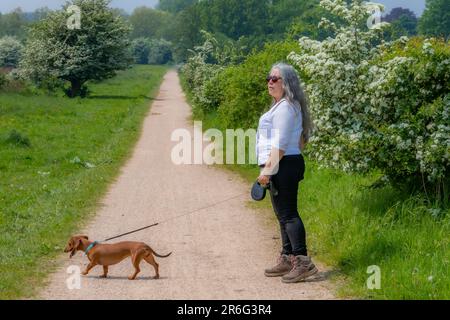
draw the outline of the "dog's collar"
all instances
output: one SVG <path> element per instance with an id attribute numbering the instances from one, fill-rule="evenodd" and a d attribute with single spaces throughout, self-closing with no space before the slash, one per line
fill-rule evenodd
<path id="1" fill-rule="evenodd" d="M 87 249 L 85 251 L 85 255 L 88 255 L 89 251 L 93 249 L 99 242 L 98 241 L 94 241 L 93 243 L 89 245 Z"/>

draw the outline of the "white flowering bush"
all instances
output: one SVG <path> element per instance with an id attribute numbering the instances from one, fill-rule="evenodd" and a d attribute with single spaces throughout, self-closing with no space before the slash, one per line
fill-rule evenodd
<path id="1" fill-rule="evenodd" d="M 115 11 L 110 8 L 108 0 L 72 0 L 67 2 L 62 10 L 52 11 L 45 18 L 34 23 L 30 27 L 27 42 L 19 66 L 22 76 L 41 86 L 47 86 L 46 83 L 65 82 L 71 87 L 66 90 L 66 94 L 70 97 L 85 96 L 88 92 L 86 84 L 89 80 L 98 81 L 110 78 L 116 75 L 117 71 L 129 68 L 133 60 L 129 49 L 130 45 L 129 34 L 131 30 L 131 25 Z M 70 19 L 70 14 L 65 10 L 71 5 L 77 5 L 82 11 L 82 22 L 79 29 L 67 28 L 67 23 Z"/>
<path id="2" fill-rule="evenodd" d="M 23 49 L 23 46 L 20 41 L 13 37 L 7 36 L 0 39 L 0 67 L 17 67 L 20 60 Z"/>
<path id="3" fill-rule="evenodd" d="M 368 87 L 368 93 L 371 98 L 368 116 L 378 124 L 373 126 L 378 132 L 378 148 L 377 167 L 381 168 L 391 177 L 402 179 L 410 176 L 422 181 L 422 185 L 433 183 L 437 188 L 448 185 L 449 180 L 450 150 L 450 48 L 448 43 L 433 40 L 413 39 L 406 42 L 401 42 L 382 53 L 370 69 L 372 81 Z"/>
<path id="4" fill-rule="evenodd" d="M 321 6 L 339 17 L 346 24 L 339 27 L 324 19 L 320 26 L 334 29 L 335 36 L 320 42 L 304 37 L 299 40 L 300 53 L 291 53 L 288 58 L 299 68 L 306 81 L 316 128 L 309 154 L 323 165 L 349 171 L 365 173 L 378 168 L 392 182 L 420 188 L 434 186 L 441 195 L 443 190 L 449 186 L 450 123 L 449 118 L 450 52 L 448 43 L 431 40 L 402 38 L 394 43 L 385 43 L 382 38 L 384 23 L 369 29 L 366 23 L 374 4 L 356 0 L 349 4 L 343 0 L 321 0 Z"/>
<path id="5" fill-rule="evenodd" d="M 218 51 L 217 53 L 218 44 L 217 40 L 210 34 L 203 31 L 203 35 L 206 41 L 200 46 L 196 46 L 191 52 L 191 56 L 186 63 L 181 69 L 181 71 L 189 90 L 192 94 L 193 103 L 203 111 L 206 112 L 210 111 L 215 104 L 216 94 L 220 94 L 213 89 L 220 87 L 211 83 L 224 67 L 217 61 Z"/>

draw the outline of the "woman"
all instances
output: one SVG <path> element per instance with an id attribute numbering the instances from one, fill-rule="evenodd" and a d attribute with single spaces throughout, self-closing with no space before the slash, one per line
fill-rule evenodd
<path id="1" fill-rule="evenodd" d="M 267 185 L 270 181 L 278 191 L 278 195 L 270 194 L 273 208 L 280 224 L 282 244 L 282 251 L 277 265 L 272 268 L 265 270 L 265 275 L 269 277 L 282 276 L 282 281 L 286 283 L 295 283 L 315 274 L 319 271 L 312 262 L 307 252 L 305 228 L 297 210 L 297 198 L 299 182 L 304 179 L 305 163 L 302 154 L 303 147 L 308 141 L 312 126 L 309 114 L 307 99 L 295 70 L 292 66 L 282 63 L 278 63 L 272 67 L 270 74 L 267 78 L 269 94 L 273 97 L 273 104 L 269 111 L 262 116 L 259 123 L 257 138 L 257 153 L 258 163 L 261 168 L 261 173 L 258 179 L 261 185 Z"/>

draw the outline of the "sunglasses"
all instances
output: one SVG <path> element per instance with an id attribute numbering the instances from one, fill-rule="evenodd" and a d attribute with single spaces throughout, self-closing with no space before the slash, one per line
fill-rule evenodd
<path id="1" fill-rule="evenodd" d="M 271 81 L 274 83 L 276 83 L 283 78 L 280 77 L 274 76 L 267 76 L 266 81 L 269 83 Z"/>

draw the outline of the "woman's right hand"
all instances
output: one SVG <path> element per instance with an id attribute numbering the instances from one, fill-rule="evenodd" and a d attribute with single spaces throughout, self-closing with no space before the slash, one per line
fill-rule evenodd
<path id="1" fill-rule="evenodd" d="M 260 175 L 258 178 L 258 182 L 263 186 L 267 186 L 270 182 L 270 176 L 264 175 Z"/>

